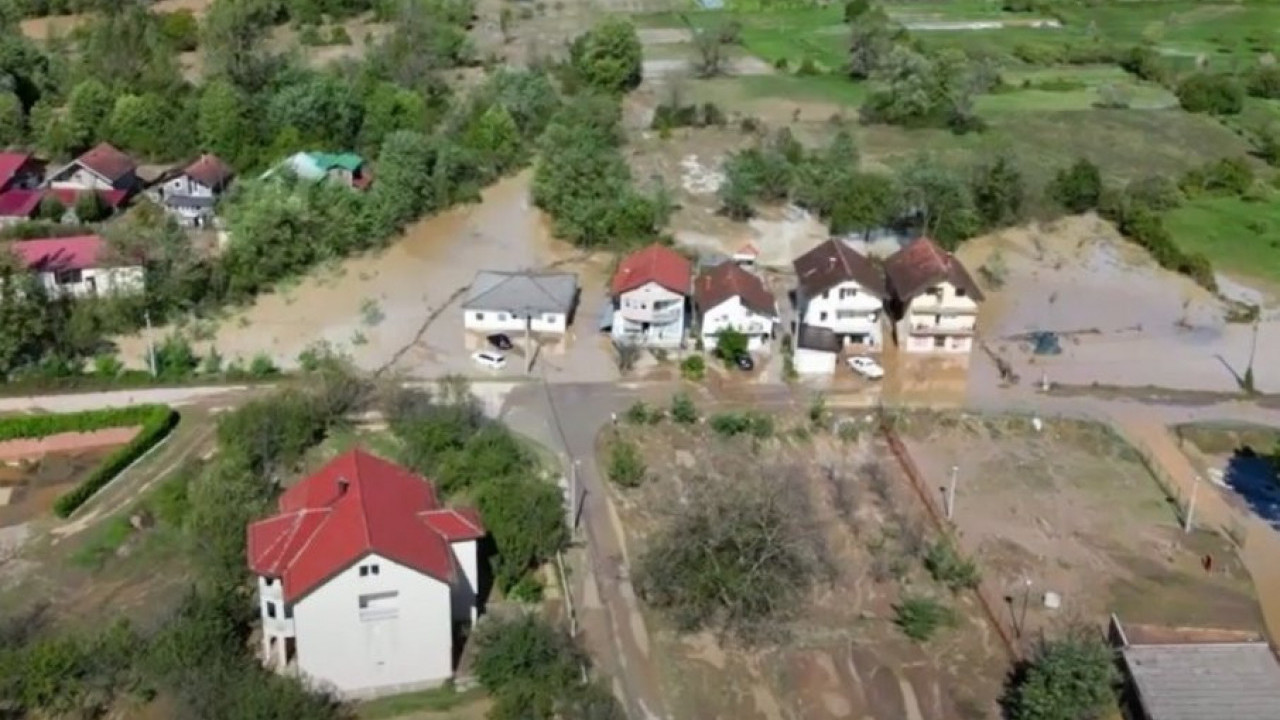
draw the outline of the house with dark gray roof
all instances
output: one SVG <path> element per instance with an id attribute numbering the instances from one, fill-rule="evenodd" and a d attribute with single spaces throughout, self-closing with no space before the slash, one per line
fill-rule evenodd
<path id="1" fill-rule="evenodd" d="M 550 273 L 479 271 L 472 282 L 462 304 L 465 330 L 488 334 L 529 331 L 536 333 L 563 335 L 572 318 L 579 291 L 576 275 L 569 273 Z"/>

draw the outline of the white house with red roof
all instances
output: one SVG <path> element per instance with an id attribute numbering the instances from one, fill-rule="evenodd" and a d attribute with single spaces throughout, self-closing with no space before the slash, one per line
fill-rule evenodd
<path id="1" fill-rule="evenodd" d="M 204 227 L 212 224 L 215 218 L 214 209 L 218 199 L 228 188 L 234 176 L 234 171 L 216 155 L 206 153 L 188 164 L 173 168 L 162 175 L 146 193 L 166 211 L 180 223 L 189 227 Z"/>
<path id="2" fill-rule="evenodd" d="M 336 458 L 281 494 L 278 513 L 248 526 L 248 564 L 258 578 L 263 658 L 271 668 L 298 672 L 309 681 L 346 697 L 368 697 L 436 686 L 453 676 L 455 627 L 471 625 L 476 617 L 479 561 L 477 544 L 486 532 L 475 510 L 442 507 L 431 483 L 403 467 L 356 449 Z"/>
<path id="3" fill-rule="evenodd" d="M 608 322 L 615 343 L 645 347 L 674 348 L 682 344 L 686 324 L 688 299 L 691 292 L 692 267 L 690 261 L 669 247 L 653 244 L 623 258 L 611 281 L 612 315 Z"/>
<path id="4" fill-rule="evenodd" d="M 140 262 L 111 257 L 102 238 L 96 235 L 19 240 L 7 243 L 7 249 L 27 271 L 35 273 L 50 294 L 68 294 L 79 297 L 91 295 L 130 294 L 140 292 L 145 288 L 145 270 Z"/>
<path id="5" fill-rule="evenodd" d="M 138 189 L 137 163 L 127 154 L 104 142 L 89 150 L 49 175 L 45 183 L 51 188 L 79 191 L 91 190 L 108 191 L 121 191 L 127 195 Z"/>

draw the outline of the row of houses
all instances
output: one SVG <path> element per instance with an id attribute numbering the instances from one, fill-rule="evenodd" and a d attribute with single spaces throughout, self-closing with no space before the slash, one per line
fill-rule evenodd
<path id="1" fill-rule="evenodd" d="M 886 331 L 905 352 L 965 354 L 971 351 L 981 291 L 961 262 L 927 238 L 921 238 L 882 261 L 866 257 L 836 238 L 827 241 L 793 261 L 798 285 L 793 291 L 797 318 L 790 328 L 794 336 L 795 366 L 800 373 L 834 373 L 838 354 L 848 349 L 875 353 L 883 348 Z M 671 248 L 654 244 L 622 258 L 608 285 L 610 299 L 599 326 L 610 333 L 615 344 L 672 350 L 685 344 L 691 329 L 704 347 L 712 347 L 721 332 L 732 329 L 747 336 L 750 351 L 765 350 L 777 336 L 781 318 L 776 299 L 762 278 L 752 271 L 754 256 L 749 250 L 695 273 L 692 262 Z M 483 272 L 477 277 L 463 303 L 465 328 L 477 332 L 526 331 L 556 335 L 566 332 L 578 295 L 577 277 L 565 273 L 547 274 Z"/>

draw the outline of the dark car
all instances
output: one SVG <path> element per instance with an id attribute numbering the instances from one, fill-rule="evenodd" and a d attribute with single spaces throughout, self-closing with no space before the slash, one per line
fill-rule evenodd
<path id="1" fill-rule="evenodd" d="M 746 371 L 750 371 L 754 369 L 754 362 L 749 354 L 744 353 L 737 356 L 734 361 L 736 366 L 741 370 Z"/>
<path id="2" fill-rule="evenodd" d="M 487 337 L 487 341 L 495 348 L 501 350 L 510 350 L 513 346 L 511 339 L 506 334 L 494 334 Z"/>

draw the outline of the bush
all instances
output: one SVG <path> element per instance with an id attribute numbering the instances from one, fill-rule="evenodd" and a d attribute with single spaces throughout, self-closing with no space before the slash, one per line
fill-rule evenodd
<path id="1" fill-rule="evenodd" d="M 1243 88 L 1238 81 L 1229 76 L 1204 73 L 1197 73 L 1186 77 L 1178 86 L 1176 91 L 1181 107 L 1190 112 L 1203 112 L 1219 115 L 1229 115 L 1238 114 L 1243 108 L 1245 93 Z"/>
<path id="2" fill-rule="evenodd" d="M 116 378 L 124 371 L 124 365 L 115 354 L 104 353 L 95 356 L 93 363 L 93 373 L 98 376 L 105 378 Z"/>
<path id="3" fill-rule="evenodd" d="M 1071 213 L 1081 213 L 1098 207 L 1098 203 L 1102 193 L 1102 180 L 1098 167 L 1086 159 L 1082 158 L 1068 168 L 1059 170 L 1049 185 L 1048 192 L 1050 198 Z"/>
<path id="4" fill-rule="evenodd" d="M 681 392 L 673 396 L 671 405 L 670 414 L 673 420 L 677 423 L 687 425 L 696 423 L 698 419 L 698 411 L 693 401 L 687 393 Z"/>
<path id="5" fill-rule="evenodd" d="M 279 369 L 268 354 L 264 352 L 259 352 L 253 358 L 250 363 L 248 371 L 250 375 L 260 378 L 273 376 L 279 374 Z"/>
<path id="6" fill-rule="evenodd" d="M 1016 671 L 1004 700 L 1010 720 L 1075 720 L 1079 718 L 1100 717 L 1114 708 L 1116 686 L 1120 678 L 1115 666 L 1113 652 L 1095 630 L 1077 627 L 1070 630 L 1065 637 L 1041 642 L 1030 662 Z"/>
<path id="7" fill-rule="evenodd" d="M 1169 78 L 1170 73 L 1168 65 L 1159 52 L 1148 46 L 1134 46 L 1121 55 L 1119 66 L 1141 79 L 1164 85 Z"/>
<path id="8" fill-rule="evenodd" d="M 908 637 L 918 642 L 925 642 L 934 636 L 940 629 L 955 624 L 955 614 L 949 607 L 937 600 L 919 595 L 905 595 L 901 602 L 894 606 L 895 622 Z"/>
<path id="9" fill-rule="evenodd" d="M 1183 197 L 1178 185 L 1165 176 L 1153 175 L 1131 181 L 1126 188 L 1125 194 L 1130 204 L 1143 205 L 1157 211 L 1165 211 L 1174 209 L 1181 205 Z"/>
<path id="10" fill-rule="evenodd" d="M 58 498 L 53 508 L 56 515 L 61 518 L 67 517 L 121 472 L 155 445 L 177 424 L 179 417 L 175 411 L 165 406 L 148 405 L 129 408 L 124 411 L 94 411 L 103 413 L 120 412 L 113 424 L 100 426 L 94 429 L 132 424 L 131 420 L 142 419 L 142 428 L 129 443 L 115 450 L 78 485 L 72 490 Z M 135 414 L 126 414 L 132 410 Z"/>
<path id="11" fill-rule="evenodd" d="M 1180 190 L 1189 195 L 1205 192 L 1238 196 L 1246 193 L 1254 183 L 1254 174 L 1251 165 L 1243 158 L 1223 158 L 1187 172 L 1179 183 Z"/>
<path id="12" fill-rule="evenodd" d="M 772 418 L 765 414 L 751 411 L 742 413 L 729 412 L 712 415 L 708 421 L 714 432 L 724 437 L 731 437 L 742 434 L 749 434 L 756 438 L 761 439 L 769 437 L 773 434 L 774 428 Z"/>
<path id="13" fill-rule="evenodd" d="M 641 82 L 643 49 L 634 26 L 624 20 L 617 19 L 604 22 L 574 39 L 571 45 L 569 62 L 576 79 L 590 87 L 603 92 L 616 94 L 625 92 L 637 86 Z"/>
<path id="14" fill-rule="evenodd" d="M 190 343 L 184 336 L 174 333 L 166 337 L 155 349 L 155 369 L 157 377 L 168 379 L 180 379 L 192 376 L 199 364 L 199 360 Z"/>
<path id="15" fill-rule="evenodd" d="M 193 13 L 185 8 L 172 12 L 159 14 L 160 32 L 177 52 L 190 52 L 195 50 L 199 43 L 199 24 Z"/>
<path id="16" fill-rule="evenodd" d="M 333 25 L 330 30 L 328 41 L 329 45 L 342 45 L 347 46 L 352 45 L 352 39 L 344 26 L 340 25 Z"/>
<path id="17" fill-rule="evenodd" d="M 663 413 L 660 409 L 651 407 L 642 401 L 635 401 L 624 413 L 623 417 L 628 423 L 636 425 L 656 424 L 662 420 Z"/>
<path id="18" fill-rule="evenodd" d="M 947 540 L 941 540 L 928 547 L 923 563 L 933 579 L 945 585 L 953 592 L 976 588 L 980 580 L 980 574 L 976 563 L 961 556 L 953 544 Z"/>
<path id="19" fill-rule="evenodd" d="M 692 381 L 698 381 L 702 380 L 705 374 L 705 359 L 700 355 L 690 355 L 682 360 L 680 366 L 681 375 L 684 379 Z"/>
<path id="20" fill-rule="evenodd" d="M 640 452 L 634 444 L 620 439 L 615 439 L 611 445 L 609 458 L 608 477 L 614 483 L 625 488 L 633 488 L 638 486 L 644 481 L 646 474 L 646 468 Z"/>
<path id="21" fill-rule="evenodd" d="M 737 359 L 748 354 L 749 337 L 733 328 L 727 328 L 720 331 L 716 336 L 715 354 L 728 366 L 732 366 Z"/>
<path id="22" fill-rule="evenodd" d="M 1015 57 L 1028 64 L 1048 66 L 1060 64 L 1064 59 L 1062 49 L 1056 45 L 1037 43 L 1019 43 L 1014 47 L 1012 52 Z"/>

